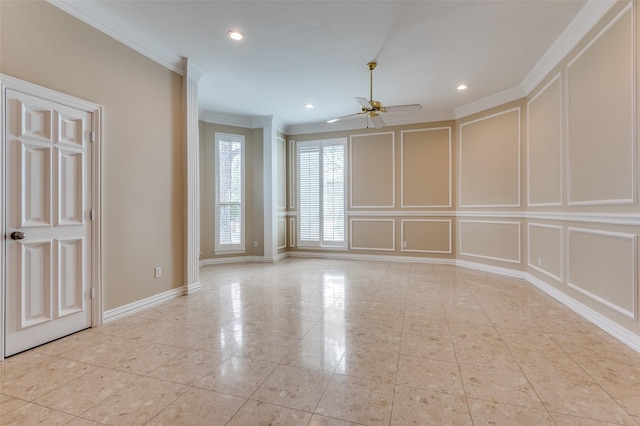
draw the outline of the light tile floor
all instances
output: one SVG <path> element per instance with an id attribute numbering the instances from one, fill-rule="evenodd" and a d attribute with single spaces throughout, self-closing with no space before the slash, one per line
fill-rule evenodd
<path id="1" fill-rule="evenodd" d="M 640 355 L 523 281 L 450 266 L 289 258 L 275 265 L 239 264 L 206 267 L 201 270 L 202 290 L 98 328 L 87 330 L 5 360 L 0 366 L 0 424 L 137 425 L 387 425 L 500 424 L 571 425 L 640 424 Z"/>

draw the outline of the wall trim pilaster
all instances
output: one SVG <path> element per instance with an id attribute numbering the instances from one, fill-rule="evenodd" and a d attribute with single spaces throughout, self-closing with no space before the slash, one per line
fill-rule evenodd
<path id="1" fill-rule="evenodd" d="M 185 257 L 185 265 L 183 291 L 188 294 L 199 288 L 200 222 L 200 186 L 198 108 L 197 99 L 198 81 L 205 72 L 185 58 L 184 62 L 185 74 L 183 78 L 183 94 L 185 133 L 184 149 L 185 153 L 185 206 L 184 210 L 185 220 L 185 233 L 184 237 Z"/>

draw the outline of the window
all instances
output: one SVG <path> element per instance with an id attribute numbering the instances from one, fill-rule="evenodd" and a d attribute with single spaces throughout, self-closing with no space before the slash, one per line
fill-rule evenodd
<path id="1" fill-rule="evenodd" d="M 346 138 L 320 141 L 312 141 L 298 142 L 297 146 L 298 180 L 298 246 L 305 247 L 346 247 L 345 228 L 346 205 L 345 178 L 345 164 Z"/>
<path id="2" fill-rule="evenodd" d="M 216 252 L 245 252 L 244 235 L 244 136 L 220 133 L 216 133 L 215 137 L 216 201 L 215 211 L 216 217 L 216 240 L 215 248 Z"/>

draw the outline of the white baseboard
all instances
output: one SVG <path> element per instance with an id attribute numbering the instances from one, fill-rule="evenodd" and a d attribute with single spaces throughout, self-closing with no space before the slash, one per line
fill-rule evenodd
<path id="1" fill-rule="evenodd" d="M 263 256 L 231 256 L 229 257 L 223 257 L 207 259 L 201 259 L 199 263 L 200 267 L 204 266 L 222 264 L 236 263 L 255 262 L 263 262 Z"/>
<path id="2" fill-rule="evenodd" d="M 194 283 L 184 286 L 183 287 L 183 293 L 184 295 L 188 295 L 202 288 L 202 284 L 199 282 L 195 283 Z"/>
<path id="3" fill-rule="evenodd" d="M 171 299 L 184 295 L 184 288 L 180 287 L 138 301 L 113 309 L 106 311 L 104 311 L 102 324 L 106 324 L 117 319 L 136 313 L 157 305 Z"/>
<path id="4" fill-rule="evenodd" d="M 640 353 L 640 337 L 606 317 L 538 278 L 530 274 L 526 274 L 526 280 L 553 298 L 606 332 Z"/>
<path id="5" fill-rule="evenodd" d="M 205 259 L 200 260 L 199 266 L 203 266 L 221 264 L 238 263 L 252 262 L 269 263 L 276 263 L 285 258 L 289 256 L 289 252 L 280 253 L 273 257 L 255 256 L 241 256 L 225 257 Z"/>
<path id="6" fill-rule="evenodd" d="M 526 279 L 526 273 L 522 271 L 510 269 L 508 268 L 500 267 L 462 260 L 456 260 L 454 265 L 474 270 L 492 273 L 513 278 Z"/>
<path id="7" fill-rule="evenodd" d="M 322 252 L 291 251 L 279 254 L 271 259 L 260 256 L 243 256 L 200 260 L 200 266 L 234 263 L 252 262 L 275 263 L 287 257 L 300 258 L 337 259 L 370 261 L 383 261 L 409 263 L 452 265 L 514 278 L 524 279 L 565 306 L 633 349 L 640 352 L 640 336 L 630 331 L 608 318 L 576 300 L 532 274 L 523 271 L 483 264 L 464 260 L 402 256 L 357 254 Z M 103 324 L 116 319 L 142 310 L 179 296 L 186 292 L 181 288 L 170 291 L 108 311 L 104 313 Z M 189 285 L 186 295 L 202 287 L 200 283 Z"/>
<path id="8" fill-rule="evenodd" d="M 406 263 L 438 264 L 455 265 L 456 261 L 452 259 L 433 258 L 421 257 L 399 256 L 387 255 L 361 254 L 338 253 L 326 252 L 315 252 L 293 251 L 291 252 L 287 252 L 288 257 L 309 258 L 332 259 L 357 260 L 364 261 L 384 261 Z"/>

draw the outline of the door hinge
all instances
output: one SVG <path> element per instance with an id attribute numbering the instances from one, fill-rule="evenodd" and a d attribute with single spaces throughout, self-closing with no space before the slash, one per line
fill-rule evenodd
<path id="1" fill-rule="evenodd" d="M 90 133 L 90 142 L 95 142 L 95 133 L 96 132 L 92 131 Z"/>
<path id="2" fill-rule="evenodd" d="M 89 213 L 89 219 L 93 221 L 94 219 L 94 211 L 92 208 Z"/>
<path id="3" fill-rule="evenodd" d="M 95 288 L 91 288 L 90 291 L 90 298 L 93 299 L 95 298 Z"/>

